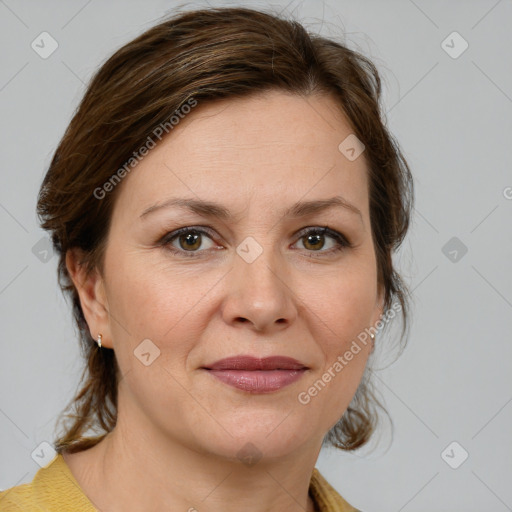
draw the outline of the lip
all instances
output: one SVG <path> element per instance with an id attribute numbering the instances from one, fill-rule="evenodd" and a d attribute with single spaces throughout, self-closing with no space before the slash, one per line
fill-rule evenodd
<path id="1" fill-rule="evenodd" d="M 308 368 L 298 360 L 285 356 L 274 356 L 262 358 L 253 357 L 253 356 L 238 355 L 219 360 L 212 364 L 204 367 L 205 368 L 211 370 L 243 370 L 254 371 L 258 370 L 262 371 L 267 370 L 299 370 Z"/>
<path id="2" fill-rule="evenodd" d="M 202 368 L 227 385 L 252 393 L 268 393 L 276 391 L 300 379 L 309 368 L 295 359 L 285 356 L 275 356 L 263 358 L 258 358 L 250 356 L 235 356 L 220 360 Z"/>

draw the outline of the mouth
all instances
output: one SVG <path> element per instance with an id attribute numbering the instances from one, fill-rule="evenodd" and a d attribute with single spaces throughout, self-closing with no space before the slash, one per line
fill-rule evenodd
<path id="1" fill-rule="evenodd" d="M 284 356 L 276 356 L 264 358 L 257 358 L 250 356 L 236 356 L 224 359 L 202 368 L 217 379 L 226 384 L 250 393 L 269 393 L 274 392 L 299 380 L 309 368 L 295 359 Z"/>

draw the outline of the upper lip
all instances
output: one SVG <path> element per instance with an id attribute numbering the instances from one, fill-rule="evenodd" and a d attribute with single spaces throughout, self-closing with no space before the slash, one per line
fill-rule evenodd
<path id="1" fill-rule="evenodd" d="M 219 360 L 212 364 L 202 367 L 209 370 L 248 370 L 252 371 L 263 370 L 275 370 L 279 369 L 288 370 L 295 370 L 306 369 L 307 367 L 298 360 L 285 356 L 274 356 L 262 358 L 259 358 L 251 356 L 240 355 Z"/>

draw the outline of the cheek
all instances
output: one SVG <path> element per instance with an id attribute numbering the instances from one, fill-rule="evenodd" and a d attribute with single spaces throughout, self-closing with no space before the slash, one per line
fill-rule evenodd
<path id="1" fill-rule="evenodd" d="M 147 254 L 127 252 L 116 260 L 113 252 L 110 261 L 117 261 L 117 265 L 109 265 L 109 304 L 111 320 L 111 326 L 116 356 L 123 373 L 134 366 L 138 369 L 139 363 L 134 357 L 134 352 L 143 340 L 150 339 L 160 350 L 158 362 L 170 371 L 182 371 L 189 353 L 197 342 L 208 318 L 207 309 L 213 295 L 211 291 L 220 277 L 211 273 L 199 273 L 190 266 L 178 269 L 159 257 L 155 263 Z"/>
<path id="2" fill-rule="evenodd" d="M 370 327 L 376 299 L 375 275 L 369 265 L 356 271 L 347 272 L 336 280 L 331 280 L 328 286 L 324 287 L 324 293 L 317 295 L 310 301 L 309 306 L 314 308 L 318 335 L 316 340 L 323 353 L 323 367 L 313 374 L 303 389 L 304 393 L 299 401 L 301 404 L 309 403 L 324 414 L 325 428 L 329 428 L 338 420 L 348 406 L 361 380 L 371 348 L 369 335 L 364 330 Z"/>
<path id="3" fill-rule="evenodd" d="M 172 417 L 182 416 L 181 404 L 186 404 L 188 397 L 185 390 L 189 385 L 183 369 L 187 356 L 199 334 L 194 319 L 200 309 L 200 298 L 205 295 L 205 290 L 198 289 L 199 278 L 190 279 L 161 264 L 153 265 L 147 256 L 126 254 L 124 259 L 119 258 L 116 265 L 111 265 L 108 270 L 110 321 L 116 357 L 123 377 L 120 384 L 124 390 L 124 396 L 130 396 L 149 417 L 158 417 L 155 411 L 165 410 L 162 422 L 170 422 Z M 165 393 L 154 392 L 165 389 Z M 111 261 L 116 257 L 112 252 Z"/>
<path id="4" fill-rule="evenodd" d="M 371 265 L 362 265 L 357 268 L 353 267 L 345 272 L 341 271 L 338 279 L 331 279 L 324 284 L 323 293 L 317 295 L 314 300 L 319 322 L 324 325 L 325 339 L 324 348 L 327 355 L 329 355 L 331 360 L 346 349 L 346 346 L 366 329 L 370 327 L 376 302 L 376 275 Z"/>
<path id="5" fill-rule="evenodd" d="M 156 338 L 160 338 L 188 311 L 192 309 L 199 299 L 207 290 L 207 285 L 197 275 L 193 276 L 190 270 L 178 271 L 161 258 L 157 262 L 151 261 L 157 259 L 143 253 L 127 254 L 122 260 L 118 258 L 118 264 L 109 266 L 109 303 L 112 313 L 118 315 L 119 321 L 123 321 L 129 331 L 144 336 L 152 335 Z M 116 256 L 112 253 L 112 259 Z"/>

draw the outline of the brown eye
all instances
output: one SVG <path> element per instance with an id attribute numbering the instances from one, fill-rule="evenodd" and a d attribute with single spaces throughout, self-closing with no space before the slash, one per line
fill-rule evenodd
<path id="1" fill-rule="evenodd" d="M 161 240 L 160 244 L 168 248 L 171 252 L 185 256 L 195 256 L 215 246 L 212 239 L 212 234 L 208 231 L 204 229 L 185 227 L 168 234 Z M 209 241 L 211 246 L 204 247 L 205 241 Z"/>
<path id="2" fill-rule="evenodd" d="M 304 241 L 305 239 L 304 245 L 307 249 L 316 250 L 321 249 L 324 245 L 325 243 L 323 234 L 311 234 L 303 237 L 302 237 Z"/>
<path id="3" fill-rule="evenodd" d="M 352 247 L 352 245 L 345 236 L 338 232 L 327 227 L 319 227 L 315 228 L 308 228 L 299 234 L 299 240 L 307 251 L 313 253 L 317 252 L 321 255 L 328 254 Z M 326 244 L 326 240 L 330 239 L 334 242 L 325 250 L 323 250 Z"/>
<path id="4" fill-rule="evenodd" d="M 214 234 L 205 228 L 185 227 L 167 234 L 161 239 L 159 244 L 165 247 L 171 252 L 179 256 L 198 257 L 208 253 L 207 249 L 222 249 L 223 247 L 215 245 L 213 240 Z M 303 248 L 308 252 L 310 257 L 315 257 L 326 256 L 344 249 L 352 247 L 352 245 L 343 234 L 327 227 L 306 228 L 300 232 L 298 241 L 302 242 Z M 210 246 L 204 247 L 204 242 L 210 242 Z"/>
<path id="5" fill-rule="evenodd" d="M 186 234 L 179 235 L 177 239 L 178 239 L 180 247 L 186 250 L 192 250 L 199 249 L 202 241 L 201 238 L 202 235 L 196 232 L 190 232 Z"/>

